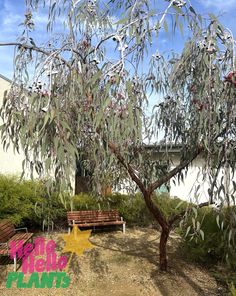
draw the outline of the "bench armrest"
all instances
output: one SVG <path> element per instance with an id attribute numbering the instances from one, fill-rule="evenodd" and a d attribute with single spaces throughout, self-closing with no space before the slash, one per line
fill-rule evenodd
<path id="1" fill-rule="evenodd" d="M 28 233 L 28 229 L 25 227 L 21 228 L 16 228 L 15 231 L 24 230 Z"/>

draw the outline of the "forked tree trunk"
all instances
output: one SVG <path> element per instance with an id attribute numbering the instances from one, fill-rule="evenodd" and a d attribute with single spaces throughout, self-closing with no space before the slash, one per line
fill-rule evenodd
<path id="1" fill-rule="evenodd" d="M 160 240 L 159 245 L 159 250 L 160 270 L 163 271 L 167 271 L 167 243 L 169 235 L 170 230 L 164 229 L 162 228 Z"/>
<path id="2" fill-rule="evenodd" d="M 160 263 L 159 261 L 161 271 L 167 271 L 167 242 L 171 228 L 167 220 L 160 209 L 158 208 L 152 199 L 152 193 L 150 192 L 144 192 L 143 194 L 145 202 L 148 208 L 153 215 L 155 219 L 161 227 L 161 235 L 159 245 L 159 257 Z"/>
<path id="3" fill-rule="evenodd" d="M 183 162 L 179 162 L 181 163 L 173 169 L 167 174 L 160 178 L 155 182 L 151 183 L 148 187 L 146 187 L 133 168 L 130 164 L 128 164 L 114 143 L 108 141 L 108 146 L 110 149 L 116 156 L 119 161 L 124 167 L 128 172 L 131 178 L 136 184 L 139 188 L 143 195 L 146 205 L 149 210 L 153 215 L 155 219 L 161 227 L 162 229 L 160 240 L 159 250 L 160 254 L 160 268 L 163 272 L 167 270 L 167 242 L 169 235 L 171 229 L 173 224 L 179 217 L 179 215 L 169 220 L 165 216 L 159 207 L 152 198 L 152 195 L 155 190 L 162 185 L 167 182 L 178 173 L 192 162 L 203 150 L 203 146 L 199 146 L 194 155 L 189 159 Z M 183 212 L 181 216 L 185 214 Z M 106 142 L 106 138 L 104 141 Z"/>

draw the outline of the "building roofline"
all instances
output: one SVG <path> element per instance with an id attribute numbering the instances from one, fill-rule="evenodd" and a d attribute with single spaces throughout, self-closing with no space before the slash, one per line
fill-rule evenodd
<path id="1" fill-rule="evenodd" d="M 12 80 L 11 80 L 3 75 L 1 74 L 0 73 L 0 78 L 1 78 L 5 80 L 10 83 L 12 83 Z"/>
<path id="2" fill-rule="evenodd" d="M 148 144 L 150 145 L 144 145 L 144 148 L 148 150 L 152 150 L 156 152 L 163 152 L 168 151 L 173 153 L 174 152 L 180 152 L 182 147 L 184 146 L 181 144 L 155 144 L 157 145 L 151 144 L 152 145 Z"/>

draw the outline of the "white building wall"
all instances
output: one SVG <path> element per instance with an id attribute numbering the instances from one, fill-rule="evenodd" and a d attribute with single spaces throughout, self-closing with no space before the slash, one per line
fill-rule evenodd
<path id="1" fill-rule="evenodd" d="M 179 183 L 177 178 L 172 178 L 170 182 L 170 195 L 172 196 L 176 196 L 184 200 L 187 200 L 195 202 L 203 202 L 208 201 L 208 192 L 209 184 L 208 180 L 204 177 L 201 171 L 202 166 L 199 166 L 202 164 L 194 162 L 189 168 L 186 175 L 184 172 L 184 181 L 180 181 Z M 198 193 L 196 196 L 196 189 L 199 184 L 201 185 L 198 191 Z"/>
<path id="2" fill-rule="evenodd" d="M 198 203 L 205 202 L 209 201 L 209 197 L 208 190 L 210 187 L 210 183 L 209 179 L 206 175 L 206 173 L 203 173 L 204 161 L 201 157 L 198 157 L 192 164 L 189 168 L 183 182 L 178 183 L 177 178 L 172 178 L 170 182 L 170 196 L 176 196 L 182 199 Z M 228 192 L 229 195 L 234 195 L 232 196 L 236 197 L 234 190 L 232 179 L 236 183 L 236 175 L 232 176 L 232 171 L 228 172 L 229 175 L 230 173 L 228 185 L 226 182 L 225 175 L 225 168 L 221 168 L 216 183 L 218 188 L 223 184 Z M 222 190 L 220 194 L 220 199 L 217 200 L 213 199 L 217 203 L 221 203 L 221 201 L 226 202 L 225 198 L 225 194 Z M 173 168 L 180 162 L 175 156 Z M 196 195 L 197 186 L 199 188 Z M 230 204 L 232 204 L 232 200 L 231 198 Z M 175 180 L 175 184 L 173 180 Z"/>
<path id="3" fill-rule="evenodd" d="M 14 153 L 12 146 L 11 145 L 7 151 L 3 151 L 3 146 L 0 140 L 0 173 L 5 174 L 12 174 L 21 175 L 22 171 L 22 166 L 23 156 L 22 154 Z M 11 82 L 6 79 L 0 76 L 0 106 L 1 108 L 3 102 L 4 92 L 10 88 Z M 0 120 L 0 126 L 2 123 L 1 118 Z"/>
<path id="4" fill-rule="evenodd" d="M 24 159 L 24 155 L 23 151 L 20 151 L 20 154 L 16 152 L 13 151 L 13 147 L 10 145 L 6 152 L 3 148 L 3 145 L 0 138 L 0 174 L 4 174 L 15 175 L 21 176 L 22 172 L 22 162 Z M 4 93 L 5 91 L 10 89 L 11 83 L 7 78 L 4 78 L 1 74 L 0 77 L 0 107 L 1 107 L 3 103 Z M 75 178 L 74 176 L 75 175 L 71 176 L 71 182 L 74 193 L 75 182 Z M 29 170 L 25 172 L 25 178 L 30 178 L 30 172 Z M 38 174 L 34 171 L 34 178 L 39 178 Z M 0 118 L 0 127 L 2 123 L 1 119 Z M 53 171 L 51 175 L 52 177 L 53 175 Z"/>

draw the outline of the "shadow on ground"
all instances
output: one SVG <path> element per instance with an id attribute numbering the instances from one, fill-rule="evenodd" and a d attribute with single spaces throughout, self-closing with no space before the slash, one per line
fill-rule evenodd
<path id="1" fill-rule="evenodd" d="M 159 263 L 159 249 L 158 251 L 160 234 L 158 231 L 147 229 L 139 229 L 125 235 L 115 233 L 108 233 L 106 236 L 97 234 L 92 238 L 92 242 L 96 247 L 111 251 L 118 261 L 126 262 L 128 257 L 132 256 L 136 262 L 140 261 L 146 271 L 150 271 L 150 278 L 162 295 L 166 296 L 179 295 L 223 295 L 222 292 L 219 294 L 216 282 L 208 273 L 206 270 L 199 266 L 191 265 L 183 260 L 178 253 L 178 246 L 181 239 L 173 233 L 170 238 L 168 244 L 168 255 L 169 265 L 168 272 L 164 273 L 159 271 L 158 267 Z M 178 288 L 181 288 L 181 286 L 187 290 L 178 292 Z M 174 286 L 176 288 L 176 292 L 172 295 Z"/>
<path id="2" fill-rule="evenodd" d="M 95 296 L 101 296 L 105 295 L 114 296 L 192 296 L 217 295 L 222 296 L 227 294 L 219 291 L 215 279 L 209 274 L 208 270 L 189 263 L 179 255 L 178 248 L 180 239 L 176 234 L 172 233 L 168 243 L 169 267 L 167 274 L 160 272 L 158 268 L 159 255 L 158 249 L 160 233 L 157 230 L 148 228 L 128 228 L 125 235 L 120 231 L 97 232 L 92 234 L 90 240 L 94 247 L 93 249 L 87 251 L 80 257 L 73 255 L 68 269 L 68 273 L 71 279 L 71 283 L 68 289 L 50 289 L 50 294 L 48 289 L 24 290 L 26 289 L 5 289 L 5 285 L 8 271 L 13 271 L 13 264 L 4 263 L 6 265 L 0 265 L 0 295 L 8 296 L 15 295 L 21 296 L 32 295 L 42 295 Z M 55 240 L 57 244 L 56 252 L 61 256 L 64 245 L 64 242 L 61 237 L 61 233 L 53 233 L 47 234 L 47 238 Z M 70 256 L 70 252 L 62 255 Z"/>

